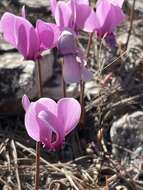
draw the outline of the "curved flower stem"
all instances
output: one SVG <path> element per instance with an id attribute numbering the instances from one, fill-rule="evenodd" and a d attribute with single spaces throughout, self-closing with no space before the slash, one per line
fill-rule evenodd
<path id="1" fill-rule="evenodd" d="M 39 190 L 39 182 L 40 168 L 40 142 L 36 142 L 36 167 L 35 182 L 35 190 Z M 38 80 L 39 92 L 38 94 L 39 98 L 43 96 L 42 82 L 41 71 L 41 65 L 40 60 L 37 61 L 38 69 L 37 68 Z"/>
<path id="2" fill-rule="evenodd" d="M 130 29 L 129 27 L 128 35 L 126 43 L 126 47 L 127 49 L 128 45 L 131 35 L 133 26 L 134 15 L 135 5 L 136 0 L 133 0 L 133 2 L 130 13 Z"/>
<path id="3" fill-rule="evenodd" d="M 86 55 L 87 59 L 89 58 L 91 45 L 92 44 L 92 40 L 94 32 L 93 32 L 91 33 L 90 33 L 87 47 L 86 51 Z"/>
<path id="4" fill-rule="evenodd" d="M 43 92 L 42 83 L 41 68 L 41 64 L 39 59 L 37 62 L 38 68 L 38 72 L 37 70 L 38 74 L 38 79 L 39 89 L 39 93 L 38 94 L 39 98 L 43 96 Z"/>
<path id="5" fill-rule="evenodd" d="M 81 80 L 80 83 L 80 98 L 81 112 L 80 123 L 80 127 L 83 127 L 84 126 L 85 114 L 84 101 L 84 96 L 85 82 Z"/>
<path id="6" fill-rule="evenodd" d="M 63 71 L 64 58 L 62 61 L 62 87 L 63 97 L 64 97 L 68 96 L 66 94 L 66 84 L 64 80 Z"/>
<path id="7" fill-rule="evenodd" d="M 35 190 L 39 190 L 39 182 L 40 168 L 40 142 L 36 142 L 36 168 L 35 181 Z"/>
<path id="8" fill-rule="evenodd" d="M 85 115 L 84 100 L 84 97 L 85 83 L 84 81 L 80 81 L 80 97 L 81 111 L 80 126 L 81 127 L 85 126 L 84 125 Z M 86 57 L 88 62 L 89 54 L 90 56 L 90 50 L 92 42 L 93 34 L 95 33 L 90 33 L 89 37 L 86 51 Z"/>

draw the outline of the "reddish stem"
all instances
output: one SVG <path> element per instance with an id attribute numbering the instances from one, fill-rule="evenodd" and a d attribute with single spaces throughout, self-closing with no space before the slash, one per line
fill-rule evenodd
<path id="1" fill-rule="evenodd" d="M 36 142 L 36 167 L 35 182 L 35 190 L 39 190 L 39 183 L 40 169 L 40 142 Z M 38 67 L 37 71 L 38 77 L 38 81 L 39 95 L 38 93 L 39 98 L 43 96 L 42 82 L 41 71 L 41 64 L 39 59 L 37 62 Z"/>
<path id="2" fill-rule="evenodd" d="M 39 183 L 40 169 L 40 142 L 36 142 L 36 169 L 35 182 L 35 190 L 39 190 Z"/>
<path id="3" fill-rule="evenodd" d="M 63 97 L 64 97 L 68 96 L 66 94 L 66 85 L 63 74 L 63 68 L 64 60 L 63 58 L 62 65 L 62 87 Z"/>
<path id="4" fill-rule="evenodd" d="M 85 112 L 84 103 L 85 105 L 84 101 L 84 97 L 85 83 L 84 81 L 80 81 L 80 97 L 81 111 L 80 126 L 81 127 L 85 126 L 84 125 L 85 117 Z M 86 57 L 88 62 L 88 59 L 90 54 L 90 50 L 92 42 L 92 38 L 94 33 L 90 33 L 89 37 L 86 51 Z"/>
<path id="5" fill-rule="evenodd" d="M 41 64 L 39 59 L 37 62 L 38 66 L 38 72 L 37 70 L 38 74 L 38 80 L 39 88 L 38 86 L 39 90 L 39 95 L 38 93 L 39 98 L 43 96 L 43 92 L 42 83 L 41 68 Z"/>

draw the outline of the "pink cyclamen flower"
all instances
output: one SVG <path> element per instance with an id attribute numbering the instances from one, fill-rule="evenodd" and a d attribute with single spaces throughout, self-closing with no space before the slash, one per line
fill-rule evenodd
<path id="1" fill-rule="evenodd" d="M 44 21 L 38 20 L 36 24 L 36 28 L 32 27 L 34 26 L 25 18 L 25 11 L 23 8 L 22 13 L 24 17 L 18 16 L 16 16 L 8 12 L 4 13 L 5 14 L 1 17 L 0 24 L 0 32 L 2 32 L 5 40 L 16 48 L 17 48 L 19 52 L 23 55 L 25 59 L 30 60 L 35 60 L 39 58 L 42 51 L 52 47 L 54 46 L 56 35 L 55 31 L 59 31 L 57 26 L 53 24 L 46 23 L 42 22 Z"/>
<path id="2" fill-rule="evenodd" d="M 84 29 L 89 32 L 97 31 L 96 32 L 98 37 L 102 37 L 105 35 L 111 34 L 116 28 L 116 27 L 122 23 L 125 17 L 125 16 L 122 10 L 122 6 L 124 2 L 124 0 L 98 0 L 96 6 L 96 13 L 92 12 L 88 18 L 85 24 L 85 28 Z"/>
<path id="3" fill-rule="evenodd" d="M 63 30 L 66 28 L 70 28 L 77 32 L 85 27 L 84 26 L 84 25 L 88 17 L 91 13 L 92 12 L 92 8 L 89 5 L 89 1 L 87 0 L 70 0 L 67 2 L 54 0 L 50 0 L 52 14 L 55 18 L 56 24 L 61 28 L 59 29 Z"/>
<path id="4" fill-rule="evenodd" d="M 79 102 L 73 98 L 64 98 L 60 99 L 57 103 L 53 100 L 49 98 L 40 98 L 38 101 L 34 102 L 30 102 L 27 96 L 25 94 L 22 99 L 22 103 L 25 111 L 26 112 L 25 117 L 25 126 L 29 136 L 33 139 L 38 142 L 40 142 L 49 150 L 55 150 L 61 148 L 64 142 L 65 138 L 65 136 L 69 134 L 77 125 L 79 121 L 81 113 L 81 108 Z"/>
<path id="5" fill-rule="evenodd" d="M 63 76 L 66 83 L 71 83 L 80 82 L 81 80 L 86 81 L 90 80 L 92 78 L 92 74 L 86 67 L 86 59 L 84 55 L 84 53 L 81 48 L 78 48 L 76 42 L 76 34 L 75 34 L 69 30 L 64 30 L 61 34 L 59 38 L 58 45 L 58 49 L 60 53 L 61 57 L 62 55 L 64 60 L 63 67 Z"/>

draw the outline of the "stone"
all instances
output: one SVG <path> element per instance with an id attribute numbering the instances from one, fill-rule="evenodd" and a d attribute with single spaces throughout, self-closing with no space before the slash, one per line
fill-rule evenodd
<path id="1" fill-rule="evenodd" d="M 138 16 L 143 16 L 143 4 L 142 0 L 136 0 L 135 5 L 135 12 L 136 12 Z M 133 5 L 133 0 L 127 0 L 128 5 L 131 9 L 132 3 Z"/>
<path id="2" fill-rule="evenodd" d="M 135 159 L 135 157 L 137 157 L 142 155 L 143 157 L 143 113 L 142 111 L 138 111 L 131 114 L 126 114 L 122 117 L 113 123 L 110 130 L 110 133 L 112 145 L 112 152 L 116 159 L 121 160 L 128 159 L 126 160 Z"/>
<path id="3" fill-rule="evenodd" d="M 35 65 L 34 62 L 30 61 L 24 61 L 22 57 L 17 53 L 6 53 L 0 57 L 0 82 L 0 95 L 1 103 L 3 103 L 3 97 L 4 99 L 4 100 L 17 98 L 21 97 L 24 92 L 29 94 L 32 89 L 33 85 L 33 79 L 32 75 L 34 74 Z"/>
<path id="4" fill-rule="evenodd" d="M 7 51 L 3 51 L 6 53 L 1 53 L 0 60 L 0 107 L 1 113 L 4 112 L 8 112 L 17 113 L 17 112 L 21 106 L 21 99 L 24 94 L 25 94 L 31 99 L 37 98 L 39 89 L 38 88 L 39 84 L 38 83 L 38 77 L 37 73 L 38 65 L 32 61 L 23 60 L 23 56 L 21 56 L 18 52 L 10 51 L 10 53 L 7 49 Z M 55 99 L 56 100 L 63 97 L 62 86 L 62 82 L 61 71 L 56 70 L 57 65 L 59 67 L 58 63 L 56 58 L 56 65 L 54 65 L 54 61 L 55 62 L 53 53 L 50 51 L 45 51 L 42 58 L 40 61 L 42 77 L 43 95 L 43 96 Z M 67 86 L 66 90 L 68 98 L 69 97 L 74 97 L 79 96 L 78 85 L 76 84 L 71 84 Z"/>
<path id="5" fill-rule="evenodd" d="M 37 82 L 38 82 L 37 68 L 37 64 L 36 64 L 32 61 L 23 60 L 23 58 L 19 53 L 15 52 L 11 53 L 5 53 L 0 56 L 0 102 L 1 112 L 4 111 L 4 112 L 11 111 L 12 107 L 9 111 L 9 105 L 14 104 L 15 104 L 15 109 L 17 109 L 16 105 L 19 101 L 20 99 L 20 102 L 23 95 L 24 94 L 26 94 L 32 99 L 38 96 L 38 86 Z M 53 59 L 54 61 L 53 55 L 50 53 L 44 56 L 43 60 L 41 60 L 42 79 L 43 85 L 52 76 L 53 72 Z"/>
<path id="6" fill-rule="evenodd" d="M 35 8 L 46 7 L 47 7 L 48 10 L 49 5 L 49 1 L 47 0 L 19 0 L 19 3 L 24 4 L 29 7 Z"/>
<path id="7" fill-rule="evenodd" d="M 0 35 L 0 53 L 3 53 L 7 51 L 15 51 L 15 48 L 8 43 L 4 41 L 4 38 L 3 40 L 2 35 Z"/>

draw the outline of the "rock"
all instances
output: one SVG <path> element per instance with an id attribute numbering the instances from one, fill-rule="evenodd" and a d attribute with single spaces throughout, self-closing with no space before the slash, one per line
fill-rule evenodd
<path id="1" fill-rule="evenodd" d="M 110 133 L 112 144 L 112 152 L 115 157 L 120 160 L 125 159 L 135 159 L 135 157 L 141 156 L 141 153 L 143 157 L 143 113 L 142 111 L 138 111 L 131 114 L 127 114 L 123 116 L 123 117 L 116 121 L 115 121 L 111 127 Z"/>
<path id="2" fill-rule="evenodd" d="M 0 107 L 1 113 L 4 112 L 10 112 L 17 113 L 17 111 L 21 106 L 21 99 L 24 94 L 27 94 L 30 99 L 32 99 L 38 97 L 38 85 L 39 87 L 38 80 L 37 69 L 37 64 L 32 61 L 27 61 L 22 59 L 24 58 L 17 52 L 10 51 L 6 51 L 6 53 L 3 53 L 0 57 Z M 56 100 L 57 100 L 62 97 L 63 97 L 61 72 L 57 71 L 56 70 L 54 64 L 54 58 L 53 54 L 49 51 L 45 52 L 41 61 L 40 60 L 41 66 L 42 78 L 43 92 L 43 96 L 52 98 Z M 78 92 L 78 85 L 76 84 L 70 84 L 72 85 L 67 85 L 67 96 L 75 97 L 75 96 L 79 95 Z M 58 64 L 57 62 L 56 65 Z"/>
<path id="3" fill-rule="evenodd" d="M 19 3 L 24 4 L 29 7 L 36 8 L 45 7 L 46 9 L 46 6 L 48 10 L 49 5 L 49 1 L 45 0 L 19 0 Z"/>
<path id="4" fill-rule="evenodd" d="M 100 88 L 98 83 L 97 85 L 97 82 L 94 77 L 91 81 L 87 81 L 85 84 L 85 94 L 88 96 L 96 96 L 99 94 Z"/>
<path id="5" fill-rule="evenodd" d="M 0 53 L 3 53 L 7 51 L 15 51 L 15 48 L 8 43 L 4 41 L 5 40 L 1 37 L 3 36 L 0 36 Z"/>
<path id="6" fill-rule="evenodd" d="M 136 0 L 135 5 L 135 11 L 139 17 L 139 15 L 142 16 L 143 16 L 143 5 L 142 0 Z M 132 3 L 133 5 L 133 0 L 127 0 L 128 5 L 131 9 Z"/>
<path id="7" fill-rule="evenodd" d="M 10 111 L 11 113 L 13 107 L 9 110 L 9 105 L 13 104 L 18 104 L 16 103 L 20 100 L 21 102 L 21 97 L 25 94 L 26 94 L 31 98 L 37 97 L 38 92 L 37 83 L 38 79 L 37 72 L 37 64 L 36 64 L 32 61 L 27 61 L 23 60 L 23 58 L 20 54 L 15 52 L 16 53 L 5 53 L 0 56 L 0 102 L 1 112 L 3 111 Z M 42 80 L 43 84 L 52 76 L 53 72 L 53 56 L 50 52 L 49 54 L 45 55 L 43 59 L 41 64 L 42 68 Z M 17 106 L 15 105 L 15 109 L 17 109 Z M 3 106 L 6 105 L 8 106 Z"/>
<path id="8" fill-rule="evenodd" d="M 134 35 L 131 35 L 128 46 L 128 49 L 140 47 L 142 46 L 142 39 Z M 128 34 L 126 33 L 124 33 L 120 35 L 117 40 L 118 44 L 121 42 L 124 44 L 126 43 L 127 38 Z"/>

